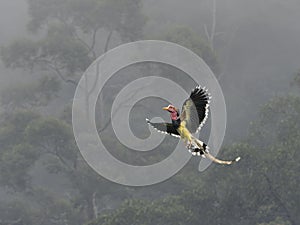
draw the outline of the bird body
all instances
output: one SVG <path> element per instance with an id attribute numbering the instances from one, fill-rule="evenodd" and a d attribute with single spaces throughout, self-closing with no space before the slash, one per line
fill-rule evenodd
<path id="1" fill-rule="evenodd" d="M 190 132 L 186 127 L 186 123 L 184 120 L 179 126 L 177 129 L 178 133 L 179 133 L 182 140 L 186 143 L 191 143 L 192 141 L 192 136 Z"/>
<path id="2" fill-rule="evenodd" d="M 228 161 L 221 160 L 216 158 L 209 153 L 207 145 L 203 142 L 193 136 L 192 133 L 197 133 L 205 123 L 208 117 L 209 105 L 211 97 L 207 90 L 207 89 L 197 86 L 191 93 L 189 98 L 185 101 L 182 107 L 182 113 L 180 114 L 178 109 L 172 105 L 162 108 L 169 112 L 171 119 L 172 123 L 154 123 L 149 121 L 151 120 L 146 119 L 147 123 L 153 127 L 157 130 L 162 133 L 166 133 L 179 138 L 184 141 L 189 151 L 194 155 L 200 155 L 208 158 L 214 162 L 221 164 L 231 164 L 239 160 L 239 157 L 234 160 Z"/>

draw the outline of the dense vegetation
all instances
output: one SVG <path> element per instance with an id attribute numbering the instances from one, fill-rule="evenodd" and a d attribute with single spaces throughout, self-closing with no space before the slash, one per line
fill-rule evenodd
<path id="1" fill-rule="evenodd" d="M 113 46 L 130 41 L 146 38 L 144 30 L 148 20 L 142 11 L 141 0 L 28 0 L 30 19 L 28 29 L 33 38 L 17 39 L 9 45 L 2 48 L 2 60 L 6 67 L 32 73 L 31 81 L 9 87 L 1 92 L 0 149 L 0 183 L 10 199 L 0 204 L 0 224 L 31 225 L 62 225 L 66 224 L 109 225 L 160 225 L 189 224 L 220 225 L 226 224 L 253 225 L 299 225 L 300 197 L 299 183 L 300 161 L 300 117 L 299 72 L 296 76 L 292 93 L 273 97 L 261 108 L 256 120 L 249 124 L 249 134 L 244 140 L 227 146 L 222 149 L 220 157 L 233 158 L 238 154 L 243 158 L 239 163 L 230 167 L 213 165 L 203 173 L 197 172 L 197 162 L 192 160 L 180 173 L 163 183 L 148 187 L 134 188 L 121 186 L 110 182 L 96 174 L 83 160 L 77 148 L 72 131 L 70 100 L 68 96 L 72 95 L 80 77 L 90 63 Z M 176 26 L 156 35 L 160 39 L 175 42 L 189 48 L 204 59 L 216 74 L 221 74 L 221 68 L 217 55 L 218 50 L 213 44 L 213 38 L 206 39 L 204 35 L 193 32 L 189 27 Z M 109 126 L 99 127 L 99 132 L 116 154 L 124 149 L 122 145 L 114 143 Z M 123 84 L 128 81 L 120 79 L 117 87 L 111 87 L 111 98 L 102 97 L 103 105 L 107 105 Z M 131 154 L 121 156 L 129 162 L 144 161 L 146 156 L 142 154 L 133 159 Z M 180 83 L 179 70 L 173 76 Z M 145 70 L 140 64 L 136 69 Z M 169 68 L 161 68 L 164 72 Z"/>

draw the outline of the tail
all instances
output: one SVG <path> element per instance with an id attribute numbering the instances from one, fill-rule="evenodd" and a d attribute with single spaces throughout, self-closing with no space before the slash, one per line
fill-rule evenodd
<path id="1" fill-rule="evenodd" d="M 231 165 L 232 164 L 239 161 L 242 158 L 238 157 L 236 159 L 228 161 L 226 160 L 221 160 L 213 156 L 208 152 L 207 147 L 208 149 L 207 145 L 196 138 L 194 137 L 192 137 L 192 139 L 193 143 L 197 146 L 194 150 L 195 152 L 199 152 L 201 156 L 202 155 L 203 155 L 212 161 L 219 164 Z"/>

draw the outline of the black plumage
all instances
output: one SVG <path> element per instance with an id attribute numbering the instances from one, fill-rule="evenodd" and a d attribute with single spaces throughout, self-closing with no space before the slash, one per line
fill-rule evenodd
<path id="1" fill-rule="evenodd" d="M 208 158 L 214 162 L 221 164 L 225 164 L 229 165 L 235 162 L 239 161 L 240 157 L 237 157 L 236 159 L 228 161 L 221 160 L 217 158 L 210 154 L 208 150 L 208 146 L 203 142 L 193 136 L 192 133 L 195 133 L 199 131 L 206 121 L 208 117 L 210 99 L 211 97 L 207 90 L 207 89 L 197 86 L 191 93 L 188 99 L 184 103 L 182 107 L 182 112 L 179 116 L 179 110 L 172 105 L 162 108 L 170 112 L 171 116 L 172 123 L 153 123 L 146 119 L 148 124 L 150 125 L 160 132 L 181 138 L 187 145 L 188 150 L 194 155 L 201 155 Z"/>

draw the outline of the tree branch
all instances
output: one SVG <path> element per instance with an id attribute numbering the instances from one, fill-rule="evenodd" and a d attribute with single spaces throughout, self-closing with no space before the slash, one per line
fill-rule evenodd
<path id="1" fill-rule="evenodd" d="M 107 122 L 99 129 L 98 128 L 98 133 L 101 133 L 102 132 L 108 127 L 111 122 L 111 121 L 119 110 L 121 109 L 121 106 L 125 106 L 125 105 L 129 99 L 133 98 L 139 91 L 139 90 L 144 89 L 145 86 L 144 86 L 142 87 L 141 87 L 135 90 L 135 92 L 129 97 L 128 98 L 128 99 L 122 102 L 122 103 L 114 112 L 109 118 Z M 141 106 L 143 105 L 138 105 Z"/>
<path id="2" fill-rule="evenodd" d="M 96 59 L 97 57 L 96 53 L 94 49 L 94 48 L 96 44 L 96 39 L 97 33 L 100 28 L 101 27 L 98 27 L 94 29 L 92 35 L 92 41 L 91 45 L 90 45 L 81 38 L 79 36 L 77 32 L 75 30 L 73 33 L 74 37 L 84 45 L 88 50 L 87 55 L 91 53 L 92 53 L 93 57 L 93 59 Z"/>
<path id="3" fill-rule="evenodd" d="M 216 0 L 212 0 L 212 24 L 211 29 L 209 34 L 207 26 L 208 25 L 204 24 L 204 28 L 205 34 L 212 50 L 214 50 L 214 39 L 216 35 Z"/>
<path id="4" fill-rule="evenodd" d="M 39 143 L 40 147 L 42 147 L 45 151 L 46 154 L 52 155 L 59 159 L 62 164 L 66 166 L 69 171 L 72 171 L 71 165 L 70 167 L 69 165 L 59 154 L 55 146 L 55 150 L 53 151 L 48 147 L 46 147 L 48 146 L 41 143 Z"/>
<path id="5" fill-rule="evenodd" d="M 109 44 L 113 33 L 113 29 L 112 31 L 111 29 L 107 37 L 105 45 L 104 52 L 105 54 L 108 50 Z"/>
<path id="6" fill-rule="evenodd" d="M 98 209 L 96 201 L 96 198 L 97 192 L 94 192 L 92 196 L 92 202 L 93 206 L 94 218 L 97 219 L 98 217 Z"/>
<path id="7" fill-rule="evenodd" d="M 94 83 L 93 81 L 93 85 L 92 87 L 89 91 L 88 94 L 88 98 L 94 90 L 98 82 L 99 78 L 100 69 L 99 66 L 100 68 L 100 63 L 103 61 L 104 57 L 103 58 L 100 62 L 97 62 L 96 73 L 96 79 Z M 107 39 L 106 40 L 104 51 L 103 55 L 104 54 L 107 52 L 109 45 L 109 43 L 111 39 L 113 32 L 112 30 L 111 30 L 108 35 Z"/>
<path id="8" fill-rule="evenodd" d="M 74 80 L 65 78 L 58 67 L 52 62 L 51 61 L 46 59 L 37 58 L 32 61 L 40 62 L 44 63 L 47 67 L 56 73 L 64 82 L 74 84 L 72 85 L 77 86 L 77 82 Z"/>
<path id="9" fill-rule="evenodd" d="M 214 41 L 216 26 L 216 0 L 212 0 L 213 4 L 212 21 L 212 26 L 210 40 L 212 50 L 214 50 Z"/>
<path id="10" fill-rule="evenodd" d="M 86 106 L 88 111 L 89 107 L 89 99 L 92 93 L 95 89 L 99 79 L 100 73 L 100 64 L 103 60 L 105 56 L 105 54 L 104 56 L 101 60 L 97 62 L 96 66 L 96 78 L 91 89 L 89 91 L 88 88 L 87 84 L 88 82 L 88 78 L 85 74 L 86 92 Z M 109 43 L 111 39 L 113 31 L 111 30 L 108 35 L 107 39 L 106 40 L 104 51 L 104 54 L 107 52 L 109 45 Z M 87 111 L 87 116 L 89 117 L 89 115 Z M 87 118 L 88 120 L 90 119 L 88 118 Z"/>

